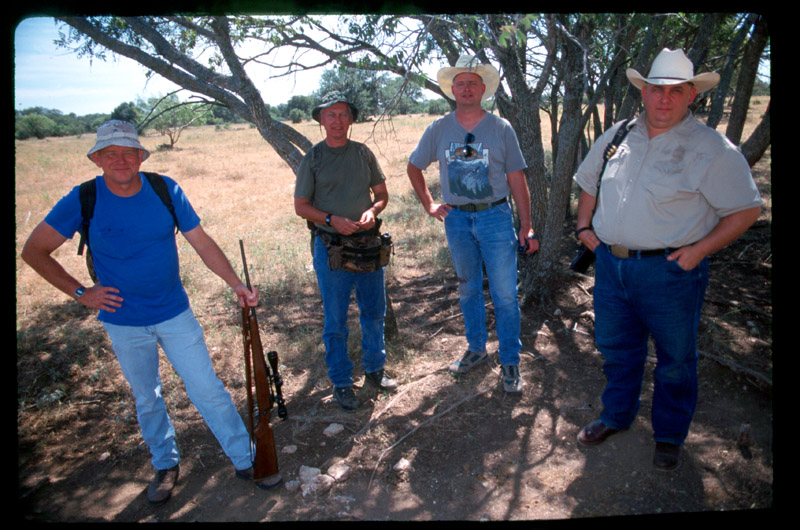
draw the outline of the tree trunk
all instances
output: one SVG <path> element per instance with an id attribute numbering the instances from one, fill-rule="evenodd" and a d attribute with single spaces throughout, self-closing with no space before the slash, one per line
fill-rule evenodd
<path id="1" fill-rule="evenodd" d="M 742 153 L 750 166 L 752 167 L 762 156 L 771 142 L 770 133 L 770 115 L 771 101 L 760 123 L 748 139 L 740 146 Z"/>
<path id="2" fill-rule="evenodd" d="M 741 137 L 746 119 L 753 88 L 761 56 L 768 39 L 768 34 L 766 20 L 761 16 L 757 23 L 752 36 L 746 45 L 741 68 L 739 72 L 738 80 L 734 102 L 731 108 L 731 114 L 726 131 L 726 135 L 734 144 L 739 145 L 741 141 Z"/>
<path id="3" fill-rule="evenodd" d="M 552 291 L 552 282 L 561 266 L 559 261 L 564 223 L 564 213 L 569 197 L 574 167 L 583 127 L 581 103 L 584 89 L 585 74 L 584 67 L 584 46 L 567 37 L 565 46 L 563 107 L 558 131 L 559 143 L 558 155 L 555 159 L 546 222 L 543 230 L 538 231 L 542 235 L 538 257 L 537 270 L 535 275 L 529 275 L 521 288 L 525 304 L 548 298 Z M 574 33 L 583 44 L 587 41 L 591 32 L 589 24 L 581 22 Z"/>
<path id="4" fill-rule="evenodd" d="M 750 15 L 744 22 L 732 41 L 728 53 L 728 58 L 722 71 L 720 82 L 712 94 L 712 103 L 706 125 L 715 129 L 721 120 L 723 115 L 725 99 L 729 89 L 739 54 L 739 50 L 751 28 L 756 21 L 758 15 Z"/>

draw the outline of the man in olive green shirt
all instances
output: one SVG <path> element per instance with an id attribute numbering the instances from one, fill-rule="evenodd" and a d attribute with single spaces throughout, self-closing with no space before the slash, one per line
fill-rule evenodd
<path id="1" fill-rule="evenodd" d="M 334 386 L 334 396 L 344 410 L 355 410 L 360 404 L 353 390 L 352 363 L 347 352 L 347 315 L 351 293 L 355 289 L 360 315 L 365 380 L 383 390 L 394 390 L 398 384 L 385 373 L 384 319 L 386 308 L 383 267 L 367 272 L 353 272 L 339 268 L 329 255 L 332 251 L 331 242 L 377 233 L 378 214 L 386 207 L 389 198 L 384 176 L 372 152 L 364 144 L 348 139 L 348 132 L 357 115 L 358 109 L 338 92 L 325 95 L 323 102 L 312 111 L 312 117 L 324 127 L 326 137 L 306 154 L 298 169 L 294 197 L 295 211 L 299 216 L 312 222 L 317 228 L 314 240 L 313 261 L 323 302 L 325 320 L 323 334 L 329 378 Z"/>

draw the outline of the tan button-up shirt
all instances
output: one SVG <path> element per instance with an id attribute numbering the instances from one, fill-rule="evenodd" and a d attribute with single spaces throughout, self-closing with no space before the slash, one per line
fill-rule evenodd
<path id="1" fill-rule="evenodd" d="M 701 123 L 688 113 L 686 118 L 667 132 L 648 139 L 643 113 L 638 117 L 628 135 L 608 162 L 600 188 L 600 194 L 592 224 L 597 237 L 605 243 L 622 245 L 629 248 L 645 250 L 671 247 L 675 248 L 694 243 L 706 236 L 722 218 L 739 211 L 761 205 L 761 198 L 746 161 L 738 148 L 723 135 Z M 594 197 L 597 193 L 597 183 L 602 164 L 602 153 L 620 125 L 616 123 L 598 139 L 573 178 L 582 189 Z"/>

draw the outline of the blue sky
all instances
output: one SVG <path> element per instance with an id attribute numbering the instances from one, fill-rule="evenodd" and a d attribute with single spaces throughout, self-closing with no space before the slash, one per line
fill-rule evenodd
<path id="1" fill-rule="evenodd" d="M 165 94 L 179 87 L 157 75 L 147 81 L 145 68 L 126 58 L 112 56 L 106 61 L 97 60 L 91 61 L 87 58 L 78 59 L 76 55 L 63 48 L 57 48 L 53 41 L 58 38 L 58 29 L 53 18 L 36 17 L 22 20 L 15 30 L 14 71 L 15 94 L 14 109 L 19 110 L 37 106 L 82 115 L 93 113 L 110 113 L 121 103 Z M 311 94 L 318 85 L 320 70 L 302 77 L 298 75 L 296 79 L 286 78 L 282 81 L 269 80 L 270 90 L 261 92 L 266 102 L 272 105 L 284 103 L 294 94 Z M 178 95 L 183 99 L 189 95 L 184 91 Z"/>

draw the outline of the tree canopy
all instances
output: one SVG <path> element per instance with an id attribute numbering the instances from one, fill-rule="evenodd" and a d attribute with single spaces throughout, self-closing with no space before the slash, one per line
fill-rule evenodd
<path id="1" fill-rule="evenodd" d="M 525 173 L 531 188 L 534 227 L 542 236 L 541 252 L 522 264 L 521 279 L 527 302 L 546 295 L 555 275 L 574 170 L 591 142 L 615 121 L 635 115 L 641 96 L 627 81 L 624 70 L 630 66 L 644 73 L 661 48 L 683 48 L 694 63 L 696 71 L 717 70 L 723 74 L 723 83 L 698 101 L 694 110 L 711 125 L 720 117 L 724 98 L 733 98 L 727 134 L 753 164 L 769 145 L 769 110 L 751 138 L 739 140 L 760 60 L 769 57 L 769 36 L 766 18 L 755 13 L 574 13 L 550 14 L 455 14 L 389 15 L 371 14 L 341 17 L 275 16 L 64 17 L 60 43 L 81 55 L 104 58 L 108 51 L 128 57 L 206 100 L 223 106 L 242 119 L 255 125 L 264 139 L 294 171 L 312 142 L 292 127 L 275 119 L 251 76 L 254 65 L 269 65 L 281 76 L 311 68 L 337 66 L 334 75 L 351 76 L 356 71 L 393 75 L 398 81 L 395 94 L 357 93 L 351 97 L 376 98 L 401 104 L 403 91 L 415 86 L 443 96 L 436 82 L 424 74 L 426 64 L 454 65 L 460 54 L 468 53 L 499 66 L 503 79 L 494 99 L 498 112 L 511 122 L 518 135 L 528 166 Z M 540 110 L 545 112 L 553 133 L 550 144 L 544 146 Z M 279 52 L 289 50 L 288 60 Z"/>

